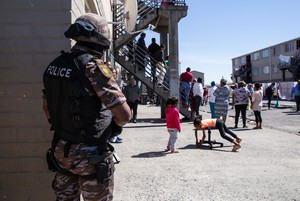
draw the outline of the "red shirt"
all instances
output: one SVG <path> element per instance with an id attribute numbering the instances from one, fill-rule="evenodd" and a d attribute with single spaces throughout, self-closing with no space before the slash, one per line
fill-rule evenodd
<path id="1" fill-rule="evenodd" d="M 203 96 L 209 95 L 208 94 L 208 90 L 206 89 L 205 88 L 203 92 Z"/>
<path id="2" fill-rule="evenodd" d="M 180 79 L 181 82 L 192 82 L 193 76 L 194 75 L 190 72 L 185 72 L 181 74 Z"/>

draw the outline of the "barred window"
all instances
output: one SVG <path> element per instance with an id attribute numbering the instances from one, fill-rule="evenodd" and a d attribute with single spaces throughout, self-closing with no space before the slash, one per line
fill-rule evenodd
<path id="1" fill-rule="evenodd" d="M 246 57 L 244 56 L 240 58 L 240 64 L 246 64 Z"/>
<path id="2" fill-rule="evenodd" d="M 279 72 L 279 69 L 278 64 L 274 64 L 273 67 L 273 73 L 275 73 Z"/>
<path id="3" fill-rule="evenodd" d="M 268 58 L 269 56 L 269 49 L 265 49 L 267 50 L 263 50 L 262 53 L 262 57 L 264 58 Z"/>
<path id="4" fill-rule="evenodd" d="M 234 65 L 239 65 L 240 63 L 240 61 L 237 57 L 234 61 Z"/>
<path id="5" fill-rule="evenodd" d="M 257 53 L 253 53 L 252 56 L 252 60 L 254 61 L 259 60 L 260 57 L 259 52 L 255 52 Z"/>
<path id="6" fill-rule="evenodd" d="M 288 42 L 290 43 L 286 43 L 285 46 L 285 51 L 287 52 L 295 50 L 294 49 L 294 43 L 292 42 Z"/>
<path id="7" fill-rule="evenodd" d="M 269 74 L 270 72 L 270 67 L 268 66 L 264 66 L 263 69 L 263 74 Z"/>

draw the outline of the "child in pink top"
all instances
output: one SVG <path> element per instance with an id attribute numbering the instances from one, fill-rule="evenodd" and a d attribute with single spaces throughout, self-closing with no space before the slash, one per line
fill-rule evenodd
<path id="1" fill-rule="evenodd" d="M 166 102 L 167 107 L 165 111 L 166 117 L 167 128 L 170 135 L 168 142 L 166 151 L 171 151 L 171 153 L 178 153 L 178 151 L 175 146 L 177 139 L 177 135 L 181 130 L 180 119 L 179 112 L 176 107 L 178 106 L 179 102 L 178 98 L 176 97 L 170 97 Z"/>

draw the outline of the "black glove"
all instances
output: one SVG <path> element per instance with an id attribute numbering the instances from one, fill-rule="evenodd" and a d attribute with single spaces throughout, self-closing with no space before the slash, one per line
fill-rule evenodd
<path id="1" fill-rule="evenodd" d="M 117 136 L 121 134 L 123 130 L 123 127 L 116 124 L 117 123 L 113 120 L 115 119 L 113 118 L 110 125 L 111 129 L 111 134 L 110 138 L 111 137 Z"/>

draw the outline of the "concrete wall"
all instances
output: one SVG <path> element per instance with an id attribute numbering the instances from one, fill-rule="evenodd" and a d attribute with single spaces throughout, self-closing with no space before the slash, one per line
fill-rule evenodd
<path id="1" fill-rule="evenodd" d="M 191 72 L 193 75 L 194 79 L 196 79 L 197 81 L 198 77 L 201 77 L 202 78 L 202 82 L 203 86 L 205 82 L 204 83 L 205 79 L 204 81 L 204 73 L 197 71 L 191 71 Z"/>
<path id="2" fill-rule="evenodd" d="M 0 54 L 0 159 L 1 163 L 0 170 L 0 200 L 17 201 L 23 200 L 44 201 L 53 201 L 55 198 L 51 185 L 54 174 L 48 171 L 45 156 L 46 151 L 50 146 L 52 135 L 49 130 L 49 126 L 42 111 L 42 75 L 45 68 L 52 59 L 59 55 L 60 50 L 68 50 L 71 46 L 70 40 L 66 39 L 63 34 L 69 25 L 81 14 L 86 12 L 85 1 L 81 0 L 72 1 L 70 0 L 38 0 L 24 1 L 14 0 L 0 0 Z"/>

